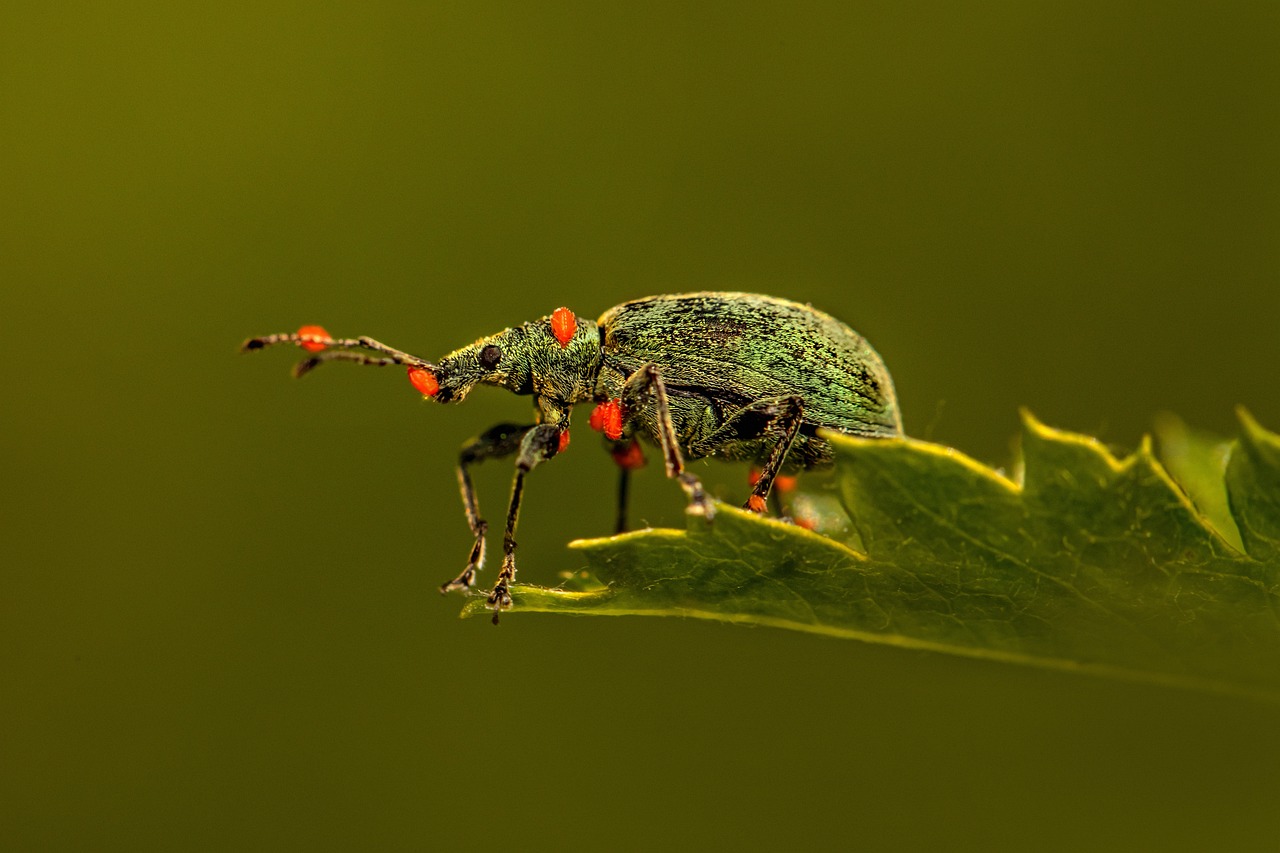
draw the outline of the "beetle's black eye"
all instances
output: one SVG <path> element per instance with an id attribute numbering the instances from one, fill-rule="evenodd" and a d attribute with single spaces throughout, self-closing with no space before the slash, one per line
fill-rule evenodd
<path id="1" fill-rule="evenodd" d="M 482 367 L 488 370 L 495 368 L 500 362 L 502 353 L 500 348 L 495 345 L 487 345 L 481 351 L 479 355 L 479 361 Z"/>

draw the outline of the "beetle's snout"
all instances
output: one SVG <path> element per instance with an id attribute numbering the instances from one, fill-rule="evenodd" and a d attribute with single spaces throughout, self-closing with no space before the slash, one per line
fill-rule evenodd
<path id="1" fill-rule="evenodd" d="M 430 369 L 410 370 L 410 381 L 419 392 L 439 403 L 449 403 L 462 401 L 481 377 L 470 360 L 453 357 L 447 357 Z"/>

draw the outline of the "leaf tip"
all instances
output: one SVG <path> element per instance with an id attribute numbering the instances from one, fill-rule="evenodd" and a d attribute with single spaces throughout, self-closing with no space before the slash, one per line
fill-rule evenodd
<path id="1" fill-rule="evenodd" d="M 1249 453 L 1270 460 L 1269 464 L 1273 466 L 1280 466 L 1280 434 L 1275 433 L 1262 426 L 1244 406 L 1237 406 L 1236 413 L 1242 428 L 1240 443 Z"/>
<path id="2" fill-rule="evenodd" d="M 1237 417 L 1246 436 L 1256 440 L 1257 437 L 1267 435 L 1268 431 L 1254 418 L 1249 410 L 1243 405 L 1238 405 L 1235 410 Z"/>
<path id="3" fill-rule="evenodd" d="M 1019 415 L 1023 429 L 1023 434 L 1019 437 L 1023 444 L 1024 453 L 1027 448 L 1027 438 L 1044 442 L 1076 444 L 1089 444 L 1101 447 L 1100 443 L 1091 437 L 1050 426 L 1040 420 L 1026 407 L 1019 407 Z"/>

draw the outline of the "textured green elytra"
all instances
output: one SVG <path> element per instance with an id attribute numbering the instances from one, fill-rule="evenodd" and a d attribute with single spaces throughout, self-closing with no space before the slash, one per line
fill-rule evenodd
<path id="1" fill-rule="evenodd" d="M 299 332 L 249 339 L 243 349 L 256 350 L 278 343 L 293 343 L 313 354 L 294 369 L 300 376 L 326 361 L 348 361 L 371 366 L 405 365 L 414 388 L 439 403 L 461 402 L 478 383 L 534 397 L 536 417 L 532 425 L 498 424 L 463 446 L 457 472 L 466 516 L 475 539 L 465 570 L 441 590 L 470 589 L 484 559 L 487 524 L 482 518 L 468 468 L 482 460 L 516 456 L 516 472 L 506 518 L 503 567 L 487 602 L 495 611 L 511 605 L 509 586 L 515 576 L 515 533 L 525 475 L 569 446 L 569 415 L 575 404 L 596 403 L 590 425 L 604 434 L 620 472 L 617 529 L 625 531 L 629 473 L 645 462 L 638 438 L 660 447 L 667 475 L 678 480 L 690 498 L 689 511 L 711 519 L 715 511 L 697 478 L 685 469 L 685 460 L 708 457 L 757 463 L 762 467 L 745 508 L 762 513 L 778 474 L 832 464 L 834 450 L 818 429 L 870 438 L 902 435 L 902 423 L 891 379 L 880 357 L 860 335 L 838 320 L 807 305 L 755 294 L 705 292 L 651 297 L 618 305 L 593 322 L 562 307 L 548 316 L 485 337 L 433 363 L 368 338 L 333 339 L 320 326 L 304 326 Z"/>
<path id="2" fill-rule="evenodd" d="M 764 463 L 773 447 L 773 424 L 768 412 L 786 398 L 794 395 L 803 401 L 803 424 L 787 456 L 784 471 L 831 464 L 832 448 L 814 434 L 818 427 L 870 438 L 902 434 L 902 423 L 891 377 L 876 351 L 846 324 L 809 306 L 767 296 L 741 293 L 697 293 L 654 297 L 625 303 L 606 312 L 598 321 L 602 333 L 603 365 L 597 387 L 607 395 L 645 362 L 658 363 L 671 401 L 672 417 L 687 458 L 715 457 Z M 641 427 L 648 436 L 656 429 L 649 418 L 641 416 Z"/>

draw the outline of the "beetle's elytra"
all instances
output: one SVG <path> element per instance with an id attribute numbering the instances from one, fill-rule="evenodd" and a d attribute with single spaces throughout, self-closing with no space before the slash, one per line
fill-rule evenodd
<path id="1" fill-rule="evenodd" d="M 824 428 L 860 436 L 885 437 L 902 435 L 902 424 L 892 381 L 880 357 L 860 335 L 838 320 L 807 305 L 755 294 L 705 292 L 656 296 L 623 303 L 593 321 L 560 307 L 549 316 L 491 334 L 432 363 L 367 338 L 334 339 L 319 326 L 305 326 L 296 333 L 252 338 L 242 348 L 254 350 L 278 343 L 295 343 L 312 354 L 294 368 L 299 377 L 324 362 L 339 360 L 377 366 L 402 365 L 417 391 L 441 403 L 461 402 L 476 384 L 494 385 L 534 398 L 534 424 L 499 424 L 463 446 L 457 468 L 466 515 L 475 539 L 466 568 L 441 590 L 470 589 L 484 560 L 487 523 L 481 518 L 468 467 L 482 460 L 516 455 L 515 478 L 505 526 L 503 566 L 488 600 L 496 615 L 511 603 L 509 587 L 515 575 L 514 538 L 525 474 L 569 445 L 569 413 L 576 403 L 596 403 L 589 423 L 603 434 L 620 472 L 618 529 L 625 530 L 629 471 L 645 463 L 638 439 L 660 448 L 668 477 L 677 478 L 689 496 L 690 511 L 710 517 L 712 509 L 697 478 L 684 469 L 687 460 L 707 457 L 757 463 L 762 469 L 745 506 L 761 513 L 778 474 L 830 465 L 833 449 L 815 431 Z"/>

